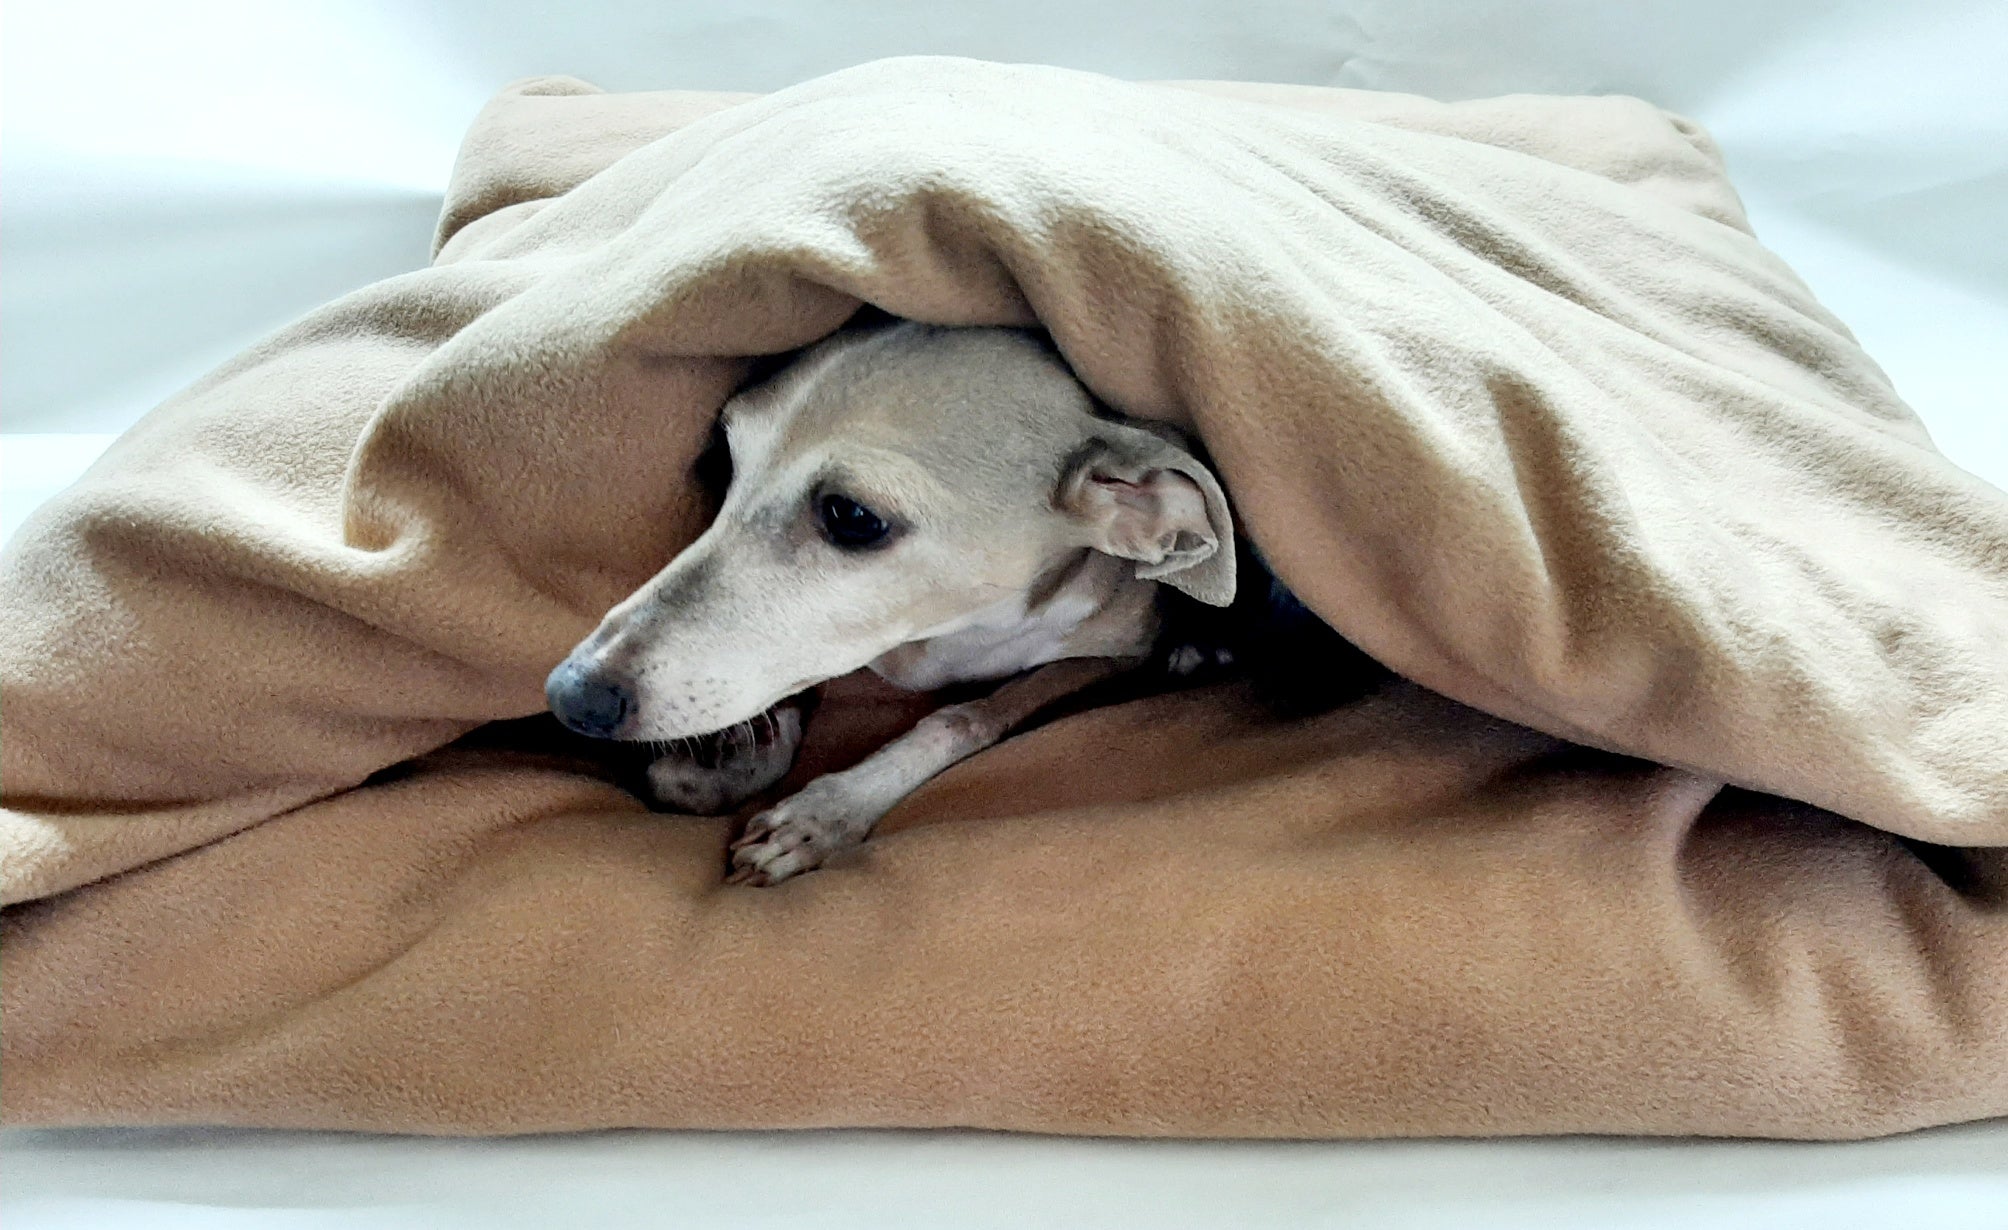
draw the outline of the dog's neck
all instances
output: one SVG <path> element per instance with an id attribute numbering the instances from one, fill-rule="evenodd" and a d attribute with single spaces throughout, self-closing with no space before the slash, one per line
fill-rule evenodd
<path id="1" fill-rule="evenodd" d="M 887 653 L 870 663 L 869 668 L 895 686 L 919 692 L 959 683 L 1001 679 L 1050 662 L 1073 657 L 1140 657 L 1148 652 L 1159 628 L 1155 602 L 1156 582 L 1135 579 L 1133 562 L 1086 550 L 1026 593 L 1017 594 Z"/>

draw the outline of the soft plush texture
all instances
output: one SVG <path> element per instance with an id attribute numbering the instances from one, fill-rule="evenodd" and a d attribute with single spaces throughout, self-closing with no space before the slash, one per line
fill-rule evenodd
<path id="1" fill-rule="evenodd" d="M 1948 463 L 1846 332 L 1751 235 L 1705 135 L 1635 100 L 1518 98 L 1463 104 L 1314 88 L 1134 85 L 1060 70 L 923 58 L 871 64 L 770 96 L 604 95 L 566 79 L 520 84 L 489 107 L 465 147 L 431 267 L 332 303 L 154 412 L 9 547 L 0 596 L 5 1119 L 36 1124 L 209 1122 L 446 1132 L 657 1126 L 939 1125 L 1146 1135 L 1372 1135 L 1615 1132 L 1860 1136 L 2008 1111 L 2008 498 Z M 542 676 L 600 615 L 699 532 L 708 510 L 688 471 L 747 356 L 796 348 L 838 328 L 861 301 L 940 324 L 1042 324 L 1104 400 L 1201 435 L 1268 561 L 1318 613 L 1410 681 L 1321 719 L 1279 722 L 1229 686 L 1093 710 L 1004 743 L 925 787 L 855 857 L 771 891 L 721 887 L 728 822 L 656 816 L 529 724 L 475 730 L 540 709 Z M 917 712 L 914 702 L 847 680 L 819 715 L 802 774 L 852 757 Z"/>

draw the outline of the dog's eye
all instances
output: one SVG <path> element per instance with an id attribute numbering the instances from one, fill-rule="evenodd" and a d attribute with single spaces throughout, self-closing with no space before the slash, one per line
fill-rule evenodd
<path id="1" fill-rule="evenodd" d="M 869 509 L 846 496 L 832 493 L 823 495 L 817 504 L 823 532 L 834 545 L 848 549 L 865 549 L 882 543 L 889 535 L 889 527 L 883 519 Z"/>

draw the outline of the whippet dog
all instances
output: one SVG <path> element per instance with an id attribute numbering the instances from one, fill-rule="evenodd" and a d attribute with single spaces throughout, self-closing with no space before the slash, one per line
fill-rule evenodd
<path id="1" fill-rule="evenodd" d="M 1165 589 L 1197 608 L 1227 608 L 1236 598 L 1237 549 L 1228 500 L 1213 472 L 1171 428 L 1116 418 L 1094 398 L 1041 335 L 1022 330 L 896 324 L 841 332 L 726 404 L 720 420 L 732 474 L 714 524 L 614 610 L 548 677 L 547 699 L 558 720 L 584 736 L 664 745 L 646 773 L 655 800 L 670 811 L 728 814 L 778 783 L 796 759 L 813 686 L 865 667 L 905 690 L 1002 680 L 987 697 L 946 705 L 851 769 L 825 775 L 749 819 L 730 852 L 732 883 L 775 885 L 863 841 L 879 819 L 930 777 L 1001 739 L 1045 707 L 1158 656 L 1174 674 L 1229 658 L 1225 647 L 1166 646 Z"/>

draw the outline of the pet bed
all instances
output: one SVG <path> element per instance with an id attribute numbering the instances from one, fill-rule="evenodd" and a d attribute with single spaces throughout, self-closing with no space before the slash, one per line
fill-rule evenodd
<path id="1" fill-rule="evenodd" d="M 925 58 L 871 64 L 770 96 L 604 95 L 564 79 L 525 83 L 493 103 L 467 141 L 433 267 L 344 297 L 149 415 L 11 545 L 3 567 L 5 1116 L 11 1124 L 218 1123 L 484 1134 L 616 1126 L 958 1125 L 1095 1134 L 1301 1136 L 1602 1132 L 1845 1137 L 2008 1112 L 2008 498 L 1944 461 L 1853 339 L 1750 234 L 1705 135 L 1634 100 L 1521 98 L 1462 104 L 1316 88 L 1133 85 L 1066 71 Z M 1106 401 L 1198 433 L 1275 569 L 1326 619 L 1410 681 L 1321 719 L 1282 723 L 1227 686 L 1081 713 L 974 757 L 911 798 L 856 857 L 767 893 L 720 885 L 728 823 L 653 816 L 594 769 L 495 722 L 537 712 L 543 671 L 705 522 L 690 466 L 747 359 L 825 336 L 864 302 L 942 324 L 1041 324 Z M 819 715 L 804 771 L 853 757 L 914 713 L 912 703 L 848 680 Z"/>

